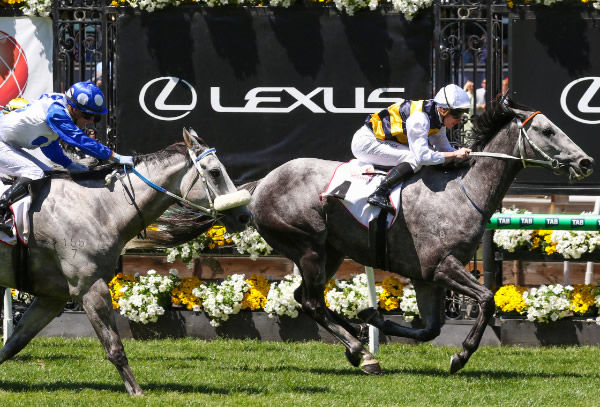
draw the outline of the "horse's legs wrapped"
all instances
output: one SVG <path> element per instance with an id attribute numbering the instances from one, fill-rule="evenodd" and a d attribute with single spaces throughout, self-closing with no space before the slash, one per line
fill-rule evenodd
<path id="1" fill-rule="evenodd" d="M 119 335 L 117 329 L 112 308 L 112 302 L 109 289 L 105 281 L 99 278 L 90 288 L 88 292 L 83 295 L 82 301 L 83 307 L 97 335 L 104 347 L 108 358 L 115 366 L 122 378 L 127 391 L 131 396 L 139 396 L 144 395 L 131 370 Z"/>
<path id="2" fill-rule="evenodd" d="M 0 351 L 0 363 L 9 359 L 21 350 L 51 321 L 63 310 L 67 300 L 62 300 L 58 299 L 38 296 L 34 300 L 20 320 L 13 333 Z"/>
<path id="3" fill-rule="evenodd" d="M 453 256 L 449 255 L 439 264 L 434 273 L 434 281 L 447 287 L 457 293 L 465 295 L 476 300 L 480 308 L 480 311 L 471 330 L 467 336 L 463 343 L 463 351 L 451 357 L 451 365 L 450 372 L 453 373 L 461 369 L 466 364 L 470 357 L 478 347 L 486 327 L 494 312 L 494 302 L 493 293 L 479 282 L 472 274 L 465 269 L 463 264 Z"/>

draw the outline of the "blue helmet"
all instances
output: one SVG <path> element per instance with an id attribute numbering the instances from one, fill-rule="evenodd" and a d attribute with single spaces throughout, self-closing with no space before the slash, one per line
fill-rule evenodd
<path id="1" fill-rule="evenodd" d="M 67 99 L 67 103 L 73 107 L 87 113 L 94 114 L 106 114 L 108 110 L 105 105 L 105 99 L 103 94 L 99 87 L 89 81 L 85 82 L 79 82 L 70 87 L 65 93 Z"/>

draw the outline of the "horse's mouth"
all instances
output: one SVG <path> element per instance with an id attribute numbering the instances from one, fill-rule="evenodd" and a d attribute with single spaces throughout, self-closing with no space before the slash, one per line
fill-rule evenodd
<path id="1" fill-rule="evenodd" d="M 581 166 L 577 165 L 570 165 L 568 168 L 569 176 L 569 180 L 572 182 L 579 181 L 588 176 L 592 174 L 593 170 L 592 168 L 582 168 Z"/>

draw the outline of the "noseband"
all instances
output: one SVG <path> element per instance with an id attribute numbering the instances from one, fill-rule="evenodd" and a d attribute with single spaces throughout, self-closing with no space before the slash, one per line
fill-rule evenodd
<path id="1" fill-rule="evenodd" d="M 534 143 L 529 137 L 525 128 L 525 126 L 532 118 L 541 113 L 539 110 L 530 115 L 527 119 L 522 122 L 518 119 L 516 119 L 519 130 L 519 136 L 517 142 L 520 157 L 516 157 L 511 155 L 501 153 L 481 152 L 472 152 L 468 154 L 471 156 L 478 156 L 514 160 L 520 160 L 524 168 L 526 168 L 528 163 L 530 167 L 545 167 L 553 170 L 557 170 L 567 165 L 558 163 L 558 160 L 552 158 Z M 526 143 L 528 143 L 535 152 L 543 158 L 543 160 L 526 158 L 525 155 L 525 151 Z"/>

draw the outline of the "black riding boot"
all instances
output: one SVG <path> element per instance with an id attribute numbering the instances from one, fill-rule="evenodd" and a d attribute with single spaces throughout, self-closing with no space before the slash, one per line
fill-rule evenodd
<path id="1" fill-rule="evenodd" d="M 389 199 L 389 195 L 393 188 L 400 184 L 405 179 L 414 174 L 414 171 L 409 163 L 401 163 L 390 170 L 384 179 L 374 192 L 368 197 L 367 201 L 369 204 L 377 206 L 392 213 L 395 211 Z"/>
<path id="2" fill-rule="evenodd" d="M 19 199 L 27 195 L 28 191 L 27 185 L 33 180 L 25 177 L 19 177 L 14 182 L 0 197 L 0 231 L 12 235 L 12 231 L 10 227 L 6 225 L 6 222 L 10 216 L 9 211 L 9 206 Z"/>

